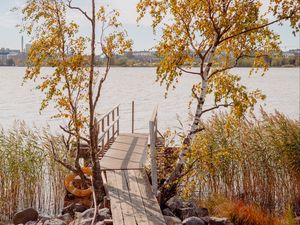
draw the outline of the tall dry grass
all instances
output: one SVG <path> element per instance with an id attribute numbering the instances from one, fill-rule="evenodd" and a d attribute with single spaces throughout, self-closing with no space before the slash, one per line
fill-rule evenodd
<path id="1" fill-rule="evenodd" d="M 282 114 L 277 112 L 272 115 L 261 110 L 261 115 L 258 119 L 253 117 L 238 119 L 222 114 L 215 115 L 208 121 L 203 123 L 205 130 L 197 135 L 192 148 L 192 153 L 186 157 L 193 169 L 190 171 L 182 182 L 183 194 L 187 197 L 203 201 L 217 194 L 233 200 L 241 200 L 247 203 L 255 203 L 263 209 L 273 213 L 277 212 L 282 213 L 289 206 L 300 201 L 300 125 L 299 121 L 289 119 Z"/>
<path id="2" fill-rule="evenodd" d="M 49 152 L 47 140 L 47 134 L 39 131 L 27 128 L 24 123 L 17 123 L 13 129 L 6 131 L 0 129 L 0 221 L 7 221 L 11 219 L 14 213 L 28 207 L 34 207 L 43 214 L 48 215 L 53 215 L 58 214 L 61 209 L 63 202 L 64 191 L 63 180 L 66 171 L 53 161 Z"/>

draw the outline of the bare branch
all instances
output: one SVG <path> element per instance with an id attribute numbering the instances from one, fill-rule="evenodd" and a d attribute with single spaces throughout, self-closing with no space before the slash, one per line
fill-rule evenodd
<path id="1" fill-rule="evenodd" d="M 101 93 L 102 86 L 108 75 L 110 68 L 110 59 L 111 61 L 110 57 L 107 57 L 106 66 L 106 70 L 104 76 L 105 77 L 102 77 L 98 86 L 97 94 L 95 99 L 94 101 L 94 105 L 93 108 L 94 106 L 94 110 L 100 97 Z"/>
<path id="2" fill-rule="evenodd" d="M 178 69 L 186 73 L 190 74 L 199 75 L 199 76 L 202 75 L 198 72 L 195 72 L 189 71 L 180 67 L 181 66 L 177 66 Z"/>
<path id="3" fill-rule="evenodd" d="M 57 156 L 54 145 L 52 141 L 53 140 L 50 140 L 50 144 L 54 160 L 59 163 L 66 168 L 71 171 L 75 173 L 77 173 L 77 170 L 73 167 L 67 163 L 59 159 Z"/>
<path id="4" fill-rule="evenodd" d="M 273 24 L 281 21 L 284 20 L 290 19 L 295 13 L 293 10 L 289 16 L 282 17 L 273 21 L 259 26 L 244 30 L 244 31 L 237 33 L 225 38 L 220 40 L 219 42 L 220 44 L 225 41 L 233 38 L 238 36 L 252 31 L 257 30 L 264 28 Z"/>
<path id="5" fill-rule="evenodd" d="M 71 3 L 72 5 L 72 0 L 67 0 L 67 5 L 70 9 L 74 9 L 80 11 L 92 24 L 93 22 L 93 21 L 91 17 L 89 16 L 88 15 L 88 14 L 79 7 L 72 6 Z"/>
<path id="6" fill-rule="evenodd" d="M 79 135 L 77 135 L 73 132 L 69 130 L 68 130 L 62 126 L 59 127 L 65 132 L 75 137 L 76 137 Z M 81 136 L 78 137 L 80 138 L 80 139 L 88 143 L 88 145 L 90 141 L 88 139 Z"/>
<path id="7" fill-rule="evenodd" d="M 227 104 L 223 104 L 215 105 L 215 106 L 202 111 L 201 114 L 201 115 L 205 113 L 216 109 L 222 107 L 226 107 L 233 106 L 233 102 Z"/>
<path id="8" fill-rule="evenodd" d="M 235 60 L 234 64 L 231 65 L 223 68 L 221 69 L 216 70 L 210 74 L 209 79 L 215 75 L 215 74 L 223 72 L 233 68 L 237 66 L 238 62 L 243 58 L 249 58 L 262 57 L 266 57 L 269 55 L 262 55 L 256 56 L 243 54 L 241 53 Z"/>

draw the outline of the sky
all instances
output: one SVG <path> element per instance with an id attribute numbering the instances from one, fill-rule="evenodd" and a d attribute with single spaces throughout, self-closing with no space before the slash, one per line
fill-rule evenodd
<path id="1" fill-rule="evenodd" d="M 138 23 L 136 21 L 137 15 L 135 7 L 139 0 L 97 0 L 97 4 L 109 4 L 111 8 L 119 9 L 121 15 L 120 19 L 127 31 L 129 36 L 134 41 L 133 50 L 138 51 L 151 49 L 159 39 L 159 32 L 156 37 L 152 32 L 151 23 L 151 18 L 148 16 Z M 21 7 L 27 0 L 0 0 L 0 48 L 2 47 L 14 49 L 21 49 L 21 35 L 16 25 L 20 23 L 22 16 L 17 12 L 11 12 L 12 7 Z M 292 35 L 292 29 L 286 24 L 283 26 L 275 25 L 271 27 L 275 32 L 279 34 L 282 42 L 281 49 L 286 50 L 300 48 L 300 39 L 298 33 L 296 37 Z M 73 11 L 69 15 L 70 19 L 75 20 L 80 25 L 82 34 L 87 35 L 89 31 L 88 25 L 83 16 L 77 11 Z M 90 8 L 87 0 L 73 0 L 74 5 L 84 7 L 88 13 Z M 25 44 L 29 42 L 29 40 L 25 35 L 24 40 Z"/>

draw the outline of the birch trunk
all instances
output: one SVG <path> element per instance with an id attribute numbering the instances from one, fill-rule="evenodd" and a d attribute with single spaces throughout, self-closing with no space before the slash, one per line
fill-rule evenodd
<path id="1" fill-rule="evenodd" d="M 207 64 L 202 74 L 201 90 L 196 109 L 193 122 L 191 126 L 190 130 L 183 142 L 183 147 L 178 157 L 175 168 L 173 172 L 165 181 L 163 186 L 164 186 L 173 182 L 180 176 L 185 165 L 185 161 L 184 158 L 190 149 L 191 142 L 198 131 L 199 129 L 199 124 L 201 117 L 207 93 L 208 81 L 210 70 L 212 66 L 212 61 L 219 39 L 218 40 L 218 35 L 216 35 L 214 41 L 213 45 L 207 56 L 206 60 Z"/>

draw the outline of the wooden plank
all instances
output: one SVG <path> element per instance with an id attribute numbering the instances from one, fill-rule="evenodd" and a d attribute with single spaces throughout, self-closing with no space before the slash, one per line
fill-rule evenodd
<path id="1" fill-rule="evenodd" d="M 128 190 L 130 197 L 136 221 L 138 225 L 149 225 L 146 213 L 143 202 L 135 174 L 136 173 L 132 170 L 125 170 L 124 173 L 128 182 Z"/>
<path id="2" fill-rule="evenodd" d="M 121 209 L 121 202 L 119 196 L 119 190 L 117 189 L 117 185 L 116 181 L 115 172 L 113 171 L 106 171 L 107 183 L 107 187 L 111 204 L 111 208 L 112 216 L 114 222 L 114 224 L 123 225 L 124 225 L 123 216 Z"/>
<path id="3" fill-rule="evenodd" d="M 159 205 L 156 198 L 153 193 L 151 189 L 151 186 L 145 173 L 141 170 L 134 170 L 139 188 L 141 196 L 142 196 L 143 202 L 148 220 L 149 225 L 166 225 L 165 221 L 163 216 Z"/>
<path id="4" fill-rule="evenodd" d="M 125 225 L 136 225 L 136 222 L 132 207 L 130 197 L 128 192 L 128 188 L 125 173 L 124 175 L 124 171 L 117 170 L 116 172 L 115 170 L 116 181 L 117 187 L 119 191 L 119 195 L 121 203 L 121 208 Z"/>
<path id="5" fill-rule="evenodd" d="M 105 155 L 100 162 L 101 170 L 118 170 L 135 169 L 139 169 L 143 168 L 146 162 L 147 154 L 147 144 L 148 134 L 120 134 Z"/>

